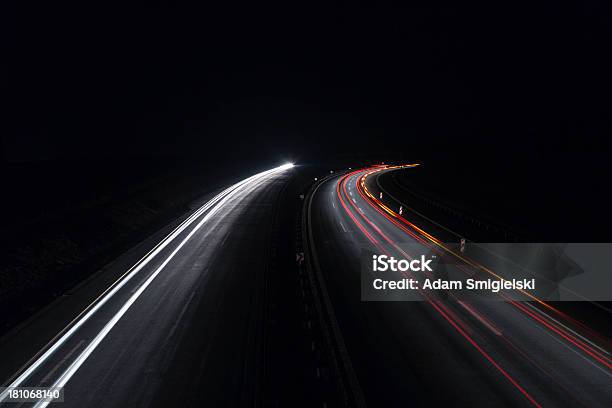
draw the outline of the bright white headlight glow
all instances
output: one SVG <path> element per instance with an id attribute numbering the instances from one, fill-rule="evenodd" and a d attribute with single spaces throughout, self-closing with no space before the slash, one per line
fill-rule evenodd
<path id="1" fill-rule="evenodd" d="M 26 369 L 7 387 L 12 388 L 20 386 L 34 371 L 40 367 L 90 318 L 148 263 L 168 245 L 176 239 L 180 233 L 189 227 L 198 219 L 200 220 L 195 226 L 164 261 L 132 295 L 128 300 L 95 337 L 55 383 L 55 386 L 64 386 L 104 338 L 155 278 L 196 232 L 215 214 L 222 211 L 231 199 L 238 196 L 268 177 L 282 171 L 294 167 L 294 163 L 287 163 L 281 166 L 259 173 L 241 181 L 221 192 L 184 221 L 171 233 L 132 267 L 117 281 L 104 292 L 62 331 L 45 352 L 28 365 Z M 50 402 L 41 400 L 36 403 L 35 407 L 40 408 L 46 407 Z M 0 393 L 0 404 L 8 394 L 8 388 Z"/>

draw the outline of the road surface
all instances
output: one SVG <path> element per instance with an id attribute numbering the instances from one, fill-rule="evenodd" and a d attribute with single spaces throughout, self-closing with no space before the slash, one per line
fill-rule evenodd
<path id="1" fill-rule="evenodd" d="M 362 302 L 360 298 L 360 257 L 363 249 L 379 254 L 386 253 L 401 257 L 402 244 L 418 242 L 433 246 L 436 238 L 410 223 L 412 215 L 408 210 L 399 216 L 399 207 L 384 199 L 386 206 L 378 200 L 380 192 L 376 177 L 389 169 L 371 168 L 351 172 L 331 178 L 319 185 L 312 195 L 311 208 L 312 241 L 352 366 L 367 404 L 373 406 L 399 406 L 448 404 L 454 406 L 569 406 L 612 407 L 612 378 L 609 342 L 593 339 L 564 316 L 536 302 L 472 302 L 432 299 L 415 302 Z M 432 224 L 430 232 L 441 227 Z"/>
<path id="2" fill-rule="evenodd" d="M 264 371 L 268 306 L 266 302 L 267 272 L 270 255 L 270 236 L 282 193 L 292 174 L 291 166 L 286 165 L 255 175 L 224 190 L 197 210 L 93 301 L 28 362 L 4 384 L 13 387 L 64 386 L 64 407 L 191 406 L 205 401 L 213 406 L 235 406 L 260 401 Z M 40 342 L 33 330 L 26 327 L 20 332 L 29 333 L 0 345 L 0 350 L 6 357 L 17 350 L 19 344 Z M 21 405 L 43 407 L 48 402 L 38 401 Z M 48 322 L 44 312 L 38 321 Z M 5 403 L 7 393 L 0 395 Z"/>
<path id="3" fill-rule="evenodd" d="M 402 243 L 417 242 L 433 246 L 436 238 L 410 224 L 410 211 L 397 215 L 397 206 L 384 210 L 378 196 L 376 177 L 387 168 L 366 169 L 328 178 L 307 197 L 309 247 L 307 265 L 313 264 L 312 253 L 325 284 L 312 304 L 302 303 L 310 291 L 307 285 L 291 288 L 292 273 L 268 273 L 274 260 L 271 236 L 278 223 L 278 210 L 288 202 L 281 199 L 293 172 L 288 166 L 258 174 L 226 189 L 192 213 L 164 237 L 151 237 L 156 243 L 146 255 L 127 264 L 125 260 L 112 265 L 107 284 L 84 285 L 0 342 L 3 375 L 8 386 L 64 386 L 66 407 L 213 406 L 342 406 L 342 401 L 373 406 L 394 406 L 447 404 L 455 406 L 612 406 L 612 397 L 609 344 L 538 302 L 498 302 L 476 303 L 431 299 L 415 302 L 362 302 L 360 298 L 360 258 L 362 249 L 399 256 Z M 342 374 L 343 391 L 353 395 L 330 398 L 333 391 L 319 392 L 318 387 L 336 389 L 332 383 L 320 386 L 330 372 Z M 326 331 L 309 338 L 317 326 L 313 303 L 335 313 L 324 325 Z M 326 353 L 328 343 L 337 364 L 321 360 L 320 353 Z M 67 318 L 65 328 L 55 336 L 54 324 Z M 46 406 L 46 402 L 21 403 L 21 407 Z M 73 305 L 90 297 L 84 310 Z M 303 274 L 299 277 L 300 286 L 309 280 Z M 293 228 L 284 230 L 286 242 Z"/>

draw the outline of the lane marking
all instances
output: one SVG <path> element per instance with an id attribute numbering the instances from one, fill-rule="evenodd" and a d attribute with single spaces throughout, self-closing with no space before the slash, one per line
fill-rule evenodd
<path id="1" fill-rule="evenodd" d="M 522 393 L 534 406 L 541 407 L 541 405 L 507 372 L 479 345 L 465 329 L 463 329 L 459 323 L 461 320 L 455 321 L 456 317 L 450 315 L 450 310 L 440 303 L 427 298 L 429 304 L 433 306 L 440 314 L 445 319 L 487 360 L 507 379 L 514 385 L 516 389 Z M 385 235 L 362 213 L 361 214 L 362 218 L 367 222 L 392 245 L 401 252 L 403 252 Z M 362 195 L 363 199 L 375 208 L 367 199 Z M 346 183 L 349 181 L 344 181 L 345 193 L 346 191 Z M 338 183 L 338 190 L 342 181 L 341 179 Z"/>
<path id="2" fill-rule="evenodd" d="M 585 342 L 589 344 L 593 347 L 596 348 L 603 353 L 610 356 L 610 352 L 596 344 L 564 324 L 528 302 L 523 304 L 533 310 L 553 321 L 560 326 Z"/>
<path id="3" fill-rule="evenodd" d="M 84 343 L 85 343 L 85 340 L 80 340 L 70 351 L 70 352 L 53 367 L 41 381 L 42 384 L 46 383 L 50 378 L 65 361 L 71 357 L 78 348 Z"/>
<path id="4" fill-rule="evenodd" d="M 18 387 L 57 350 L 94 314 L 145 266 L 180 234 L 205 212 L 211 208 L 217 211 L 221 203 L 225 203 L 228 197 L 232 197 L 236 191 L 240 190 L 246 185 L 270 174 L 290 168 L 294 165 L 288 164 L 256 174 L 229 187 L 218 194 L 201 207 L 184 221 L 174 230 L 109 287 L 60 332 L 56 337 L 61 336 L 56 340 L 52 340 L 46 345 L 53 343 L 39 358 L 35 357 L 29 361 L 36 360 L 32 363 L 28 362 L 26 366 L 30 364 L 7 388 L 0 396 L 0 403 L 8 396 L 8 388 Z M 209 220 L 210 211 L 203 219 Z M 70 327 L 62 336 L 61 333 L 69 327 Z"/>
<path id="5" fill-rule="evenodd" d="M 99 309 L 119 290 L 126 284 L 145 266 L 160 252 L 168 245 L 185 229 L 190 225 L 204 212 L 225 193 L 237 185 L 234 185 L 223 191 L 216 196 L 204 205 L 182 223 L 172 232 L 150 251 L 99 296 L 78 315 L 56 336 L 57 340 L 53 339 L 44 347 L 49 347 L 40 357 L 31 359 L 25 366 L 27 369 L 22 368 L 23 372 L 7 387 L 18 387 L 25 380 L 41 365 L 60 347 Z M 8 392 L 4 391 L 0 396 L 0 403 L 6 398 Z"/>
<path id="6" fill-rule="evenodd" d="M 459 300 L 456 301 L 473 316 L 496 335 L 498 336 L 502 336 L 502 333 L 498 330 L 482 316 L 473 309 L 463 301 Z"/>
<path id="7" fill-rule="evenodd" d="M 528 303 L 524 303 L 528 307 L 535 310 L 544 317 L 542 323 L 550 328 L 561 336 L 574 344 L 597 360 L 610 367 L 609 359 L 607 357 L 610 353 L 552 317 L 544 311 Z M 473 262 L 455 253 L 449 249 L 432 236 L 396 214 L 390 214 L 420 232 L 430 241 L 454 256 L 472 266 L 485 271 L 499 279 L 504 280 L 504 278 L 496 274 L 491 270 L 479 264 Z M 518 290 L 543 306 L 563 317 L 564 314 L 538 298 L 525 291 Z M 367 176 L 378 171 L 374 171 L 366 174 L 362 179 L 361 185 L 365 190 L 367 195 L 379 206 L 386 210 L 386 207 L 367 191 L 364 180 Z M 414 234 L 409 231 L 403 226 L 387 216 L 364 196 L 370 205 L 377 210 L 390 221 L 409 234 L 416 237 Z M 558 328 L 551 323 L 545 322 L 545 318 L 558 324 Z M 530 315 L 532 314 L 522 307 L 518 308 Z M 562 328 L 566 329 L 570 333 L 564 333 Z M 383 188 L 376 178 L 379 188 Z M 579 338 L 571 339 L 572 334 Z M 487 251 L 496 256 L 499 256 L 488 250 Z M 568 316 L 564 316 L 569 319 L 575 320 Z M 536 320 L 540 320 L 536 317 L 532 316 Z M 602 353 L 597 353 L 598 349 Z"/>
<path id="8" fill-rule="evenodd" d="M 214 215 L 222 209 L 228 201 L 240 192 L 247 189 L 250 184 L 276 172 L 284 170 L 282 167 L 261 173 L 257 177 L 253 176 L 249 182 L 232 191 L 214 206 L 190 232 L 166 259 L 129 299 L 88 345 L 84 350 L 54 384 L 52 387 L 63 387 L 72 377 L 122 317 L 151 283 L 197 231 Z M 47 401 L 40 401 L 33 407 L 38 408 L 44 408 L 51 402 Z"/>
<path id="9" fill-rule="evenodd" d="M 178 317 L 176 318 L 174 323 L 168 332 L 168 333 L 165 339 L 165 343 L 167 343 L 173 335 L 178 327 L 178 326 L 191 303 L 197 292 L 194 290 L 189 297 L 187 301 L 182 308 L 180 313 Z"/>

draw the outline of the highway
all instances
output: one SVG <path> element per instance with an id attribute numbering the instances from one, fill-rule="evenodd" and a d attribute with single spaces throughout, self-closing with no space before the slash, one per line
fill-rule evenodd
<path id="1" fill-rule="evenodd" d="M 538 299 L 527 302 L 505 301 L 471 302 L 423 295 L 422 301 L 400 302 L 363 302 L 360 297 L 360 276 L 362 251 L 406 257 L 405 244 L 417 243 L 444 252 L 444 245 L 434 234 L 442 228 L 431 219 L 430 227 L 420 228 L 410 221 L 418 216 L 405 209 L 399 215 L 399 204 L 390 199 L 379 200 L 380 186 L 376 179 L 383 173 L 396 170 L 382 166 L 362 169 L 331 177 L 317 186 L 311 196 L 310 209 L 312 245 L 332 303 L 335 316 L 361 392 L 367 404 L 373 406 L 431 406 L 445 404 L 455 406 L 567 406 L 612 407 L 612 363 L 609 340 L 601 338 L 579 323 Z M 420 219 L 420 226 L 429 221 Z M 453 268 L 463 269 L 461 263 Z"/>
<path id="2" fill-rule="evenodd" d="M 205 400 L 213 405 L 239 406 L 246 401 L 260 401 L 265 341 L 266 301 L 264 297 L 270 250 L 270 236 L 282 194 L 293 173 L 292 165 L 284 165 L 248 178 L 225 189 L 196 210 L 131 267 L 125 270 L 83 310 L 74 311 L 70 322 L 57 335 L 46 338 L 46 332 L 24 327 L 13 339 L 0 345 L 7 366 L 11 355 L 20 355 L 19 347 L 42 341 L 45 345 L 4 383 L 8 387 L 64 387 L 64 407 L 189 406 Z M 52 307 L 29 326 L 48 327 L 54 312 Z M 0 393 L 0 406 L 19 406 L 6 403 L 7 392 Z M 19 405 L 41 407 L 49 405 L 45 400 Z"/>
<path id="3" fill-rule="evenodd" d="M 420 302 L 362 302 L 360 276 L 362 251 L 406 257 L 406 244 L 414 243 L 443 252 L 445 243 L 435 237 L 443 226 L 421 218 L 418 227 L 409 209 L 398 215 L 398 203 L 386 196 L 381 202 L 379 176 L 396 168 L 379 166 L 333 175 L 316 184 L 306 197 L 308 247 L 306 265 L 315 265 L 324 283 L 312 304 L 303 304 L 310 291 L 304 278 L 290 273 L 293 260 L 274 270 L 273 242 L 284 240 L 290 253 L 292 225 L 285 225 L 283 235 L 273 240 L 280 210 L 293 212 L 286 197 L 289 184 L 297 172 L 288 164 L 247 178 L 210 197 L 161 235 L 152 236 L 148 241 L 109 266 L 100 276 L 78 287 L 0 341 L 4 387 L 64 387 L 64 406 L 72 407 L 262 406 L 428 406 L 442 404 L 457 406 L 612 406 L 611 343 L 542 301 L 520 301 L 474 302 L 423 295 Z M 331 351 L 338 364 L 329 368 L 350 396 L 332 397 L 334 384 L 322 385 L 319 354 Z M 321 327 L 330 331 L 317 333 L 320 321 L 308 310 L 317 309 L 317 301 L 334 314 Z M 1 392 L 0 406 L 45 407 L 48 402 L 7 403 L 7 392 Z M 336 338 L 326 350 L 325 332 Z M 462 274 L 461 261 L 450 267 Z M 295 202 L 299 193 L 290 190 Z"/>

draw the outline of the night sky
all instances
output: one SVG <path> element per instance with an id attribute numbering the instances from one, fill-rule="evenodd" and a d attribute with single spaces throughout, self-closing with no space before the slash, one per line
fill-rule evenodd
<path id="1" fill-rule="evenodd" d="M 609 17 L 603 1 L 549 2 L 513 2 L 502 6 L 495 2 L 476 4 L 427 2 L 367 5 L 350 2 L 307 2 L 249 3 L 200 1 L 189 5 L 163 2 L 135 5 L 84 2 L 27 4 L 3 14 L 4 60 L 2 64 L 2 92 L 8 104 L 6 130 L 2 132 L 4 161 L 11 162 L 71 159 L 145 157 L 173 157 L 198 159 L 256 157 L 263 161 L 310 160 L 342 154 L 397 151 L 430 155 L 440 151 L 493 156 L 534 149 L 547 157 L 559 151 L 599 154 L 609 150 L 609 32 Z"/>

